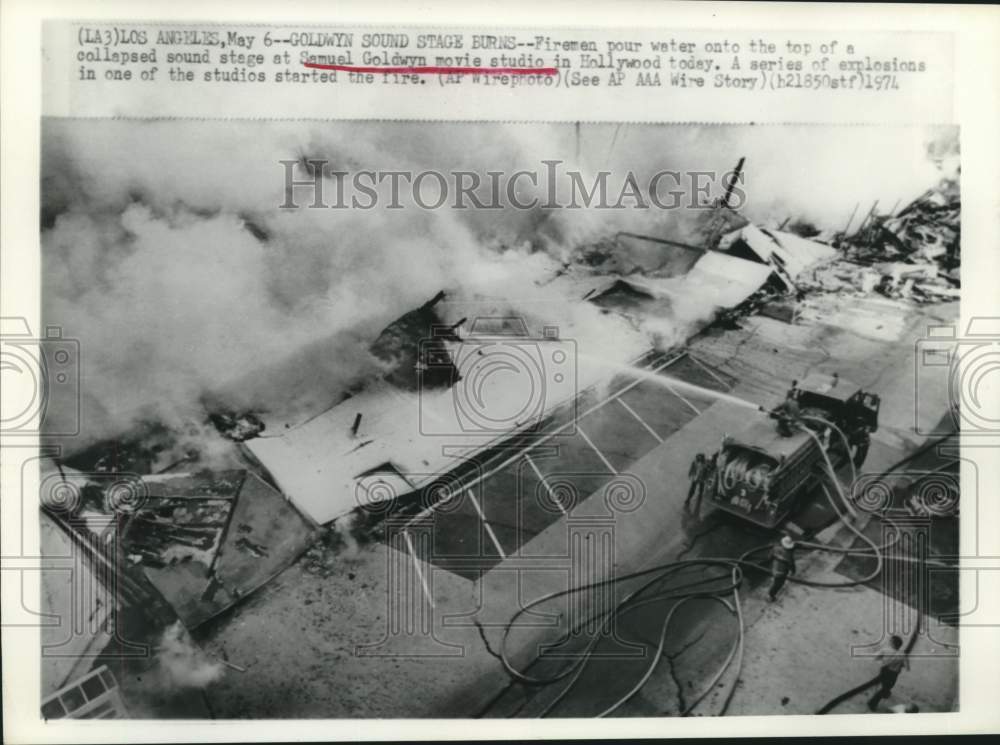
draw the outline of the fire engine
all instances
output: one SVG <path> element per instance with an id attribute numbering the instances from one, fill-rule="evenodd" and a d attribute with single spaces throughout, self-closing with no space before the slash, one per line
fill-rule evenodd
<path id="1" fill-rule="evenodd" d="M 800 383 L 794 382 L 782 406 L 756 419 L 735 436 L 726 436 L 715 456 L 714 479 L 707 490 L 714 504 L 721 509 L 768 528 L 776 527 L 787 517 L 798 501 L 828 475 L 827 457 L 836 471 L 851 460 L 858 468 L 866 459 L 871 433 L 877 430 L 880 398 L 835 375 L 812 374 Z"/>

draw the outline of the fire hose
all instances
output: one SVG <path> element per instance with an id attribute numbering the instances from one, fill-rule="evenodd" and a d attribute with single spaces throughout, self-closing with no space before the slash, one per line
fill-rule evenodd
<path id="1" fill-rule="evenodd" d="M 549 703 L 539 716 L 545 716 L 568 694 L 583 672 L 603 634 L 607 633 L 615 618 L 648 604 L 671 599 L 679 600 L 663 619 L 657 649 L 643 676 L 627 693 L 596 716 L 603 717 L 612 713 L 634 696 L 651 677 L 662 657 L 669 627 L 676 611 L 685 603 L 698 599 L 708 599 L 721 603 L 738 617 L 738 637 L 727 658 L 710 683 L 680 715 L 686 716 L 712 691 L 738 653 L 741 667 L 744 630 L 738 590 L 744 578 L 738 561 L 707 558 L 671 562 L 567 590 L 562 590 L 544 595 L 519 609 L 505 627 L 500 650 L 500 658 L 509 675 L 516 681 L 531 685 L 548 685 L 572 675 L 570 681 L 554 700 Z M 595 618 L 601 618 L 601 626 L 581 654 L 576 656 L 571 664 L 558 673 L 544 677 L 531 676 L 519 670 L 510 662 L 506 648 L 509 636 L 518 618 L 538 605 L 564 595 L 651 575 L 653 576 L 637 589 L 629 593 L 609 613 L 593 615 L 577 624 L 573 631 L 577 631 Z M 722 567 L 726 572 L 668 589 L 660 594 L 643 597 L 645 593 L 676 573 L 688 568 L 697 566 Z M 703 585 L 716 583 L 727 578 L 731 581 L 720 587 L 685 590 Z M 733 597 L 732 604 L 724 597 L 731 593 Z"/>
<path id="2" fill-rule="evenodd" d="M 674 561 L 580 586 L 546 594 L 521 607 L 505 624 L 498 655 L 504 668 L 513 681 L 532 686 L 545 686 L 569 678 L 563 689 L 537 716 L 543 717 L 550 713 L 570 692 L 582 675 L 598 644 L 617 619 L 641 607 L 666 600 L 677 600 L 663 618 L 655 652 L 644 672 L 630 689 L 595 716 L 604 717 L 612 714 L 638 693 L 652 676 L 663 656 L 669 629 L 677 611 L 690 601 L 705 600 L 721 604 L 737 617 L 737 636 L 726 658 L 711 680 L 695 698 L 680 711 L 680 716 L 688 716 L 715 687 L 736 660 L 736 669 L 718 715 L 724 715 L 733 697 L 742 672 L 745 631 L 739 592 L 746 568 L 769 572 L 767 567 L 749 558 L 770 547 L 770 543 L 748 550 L 737 559 L 712 557 Z M 628 593 L 609 611 L 596 613 L 573 626 L 568 633 L 577 633 L 586 625 L 598 619 L 600 625 L 581 653 L 574 656 L 573 661 L 559 672 L 544 676 L 533 676 L 512 664 L 507 649 L 509 637 L 518 620 L 531 609 L 557 598 L 640 578 L 648 578 L 640 587 Z M 797 544 L 806 548 L 844 554 L 875 555 L 876 568 L 864 578 L 839 582 L 821 582 L 791 576 L 789 581 L 807 586 L 825 588 L 845 588 L 866 584 L 881 573 L 884 562 L 882 551 L 899 541 L 899 530 L 886 544 L 878 545 L 856 528 L 840 509 L 829 490 L 823 485 L 823 492 L 837 516 L 867 547 L 836 547 L 804 541 Z M 666 580 L 690 567 L 716 567 L 725 571 L 706 578 L 674 587 L 660 588 Z M 849 514 L 857 514 L 842 488 L 826 450 L 814 432 L 800 423 L 801 428 L 817 443 L 823 458 L 828 476 Z M 755 471 L 749 462 L 739 463 L 733 461 L 724 469 L 723 478 L 749 475 Z M 808 417 L 832 428 L 842 440 L 850 460 L 850 443 L 840 428 L 820 417 Z M 871 686 L 876 681 L 869 681 L 859 688 L 848 692 L 823 708 L 827 711 L 839 702 Z M 655 589 L 661 589 L 657 594 L 647 594 Z M 907 648 L 915 642 L 914 636 Z M 856 474 L 852 460 L 852 473 Z"/>
<path id="3" fill-rule="evenodd" d="M 745 482 L 758 489 L 763 484 L 772 467 L 764 461 L 751 466 L 751 457 L 746 454 L 741 454 L 725 464 L 722 474 L 722 484 L 728 490 L 734 489 L 738 483 Z"/>
<path id="4" fill-rule="evenodd" d="M 853 688 L 838 695 L 819 708 L 815 713 L 820 715 L 828 713 L 842 703 L 872 687 L 880 682 L 880 676 L 876 675 L 875 677 Z M 951 438 L 955 433 L 949 433 L 927 443 L 914 452 L 897 461 L 884 472 L 888 473 L 893 472 L 906 463 L 911 461 L 928 450 Z M 908 654 L 915 644 L 921 625 L 922 616 L 918 614 L 916 623 L 903 649 L 904 653 Z"/>
<path id="5" fill-rule="evenodd" d="M 861 693 L 879 683 L 881 679 L 881 675 L 876 675 L 875 677 L 847 691 L 838 695 L 819 708 L 815 713 L 820 715 L 829 713 L 833 709 L 840 704 Z M 920 627 L 921 616 L 918 614 L 917 621 L 914 627 L 907 642 L 902 649 L 905 654 L 909 654 L 915 644 Z"/>

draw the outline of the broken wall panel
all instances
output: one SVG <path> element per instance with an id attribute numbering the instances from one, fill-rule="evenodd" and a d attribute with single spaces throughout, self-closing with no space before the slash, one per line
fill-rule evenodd
<path id="1" fill-rule="evenodd" d="M 316 536 L 315 527 L 275 489 L 253 473 L 229 471 L 219 475 L 208 472 L 171 478 L 172 494 L 183 484 L 187 495 L 152 499 L 130 522 L 124 539 L 126 560 L 141 564 L 147 577 L 173 609 L 186 627 L 192 628 L 204 622 L 257 589 L 290 564 L 304 551 Z M 227 499 L 216 497 L 222 483 L 230 486 L 239 483 L 237 492 Z M 154 484 L 153 488 L 162 491 L 162 484 Z"/>

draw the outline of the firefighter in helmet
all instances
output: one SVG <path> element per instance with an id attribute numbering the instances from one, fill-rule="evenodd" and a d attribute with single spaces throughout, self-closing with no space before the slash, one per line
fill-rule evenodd
<path id="1" fill-rule="evenodd" d="M 777 426 L 780 435 L 784 437 L 790 437 L 799 426 L 801 421 L 801 410 L 795 394 L 796 390 L 793 384 L 786 397 L 782 403 L 772 411 L 768 411 L 762 407 L 761 410 L 766 412 L 773 418 L 777 420 Z"/>
<path id="2" fill-rule="evenodd" d="M 785 583 L 789 574 L 795 574 L 795 556 L 796 542 L 788 535 L 784 535 L 777 544 L 773 546 L 770 554 L 771 562 L 771 584 L 768 590 L 768 602 L 774 602 L 779 591 Z"/>

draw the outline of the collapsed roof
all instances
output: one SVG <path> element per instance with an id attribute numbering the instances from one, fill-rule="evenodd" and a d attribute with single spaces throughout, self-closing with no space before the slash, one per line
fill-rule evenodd
<path id="1" fill-rule="evenodd" d="M 607 360 L 625 365 L 649 349 L 646 337 L 622 317 L 602 317 L 601 310 L 580 300 L 606 281 L 565 276 L 547 284 L 535 297 L 510 307 L 509 301 L 452 294 L 407 314 L 379 336 L 373 352 L 398 363 L 387 374 L 347 400 L 276 436 L 264 436 L 246 441 L 242 446 L 271 476 L 291 501 L 315 522 L 323 525 L 365 504 L 406 494 L 463 463 L 462 452 L 475 452 L 517 431 L 531 430 L 549 411 L 572 402 L 579 391 L 608 377 Z M 513 369 L 502 375 L 479 374 L 478 367 L 500 358 L 490 353 L 499 350 Z M 489 405 L 493 421 L 477 418 L 477 405 Z M 558 351 L 566 356 L 555 368 L 552 361 Z M 540 309 L 547 304 L 561 308 L 552 314 Z M 560 320 L 556 333 L 544 321 Z"/>
<path id="2" fill-rule="evenodd" d="M 42 512 L 43 536 L 58 537 L 53 517 L 75 534 L 93 533 L 88 544 L 103 545 L 120 556 L 107 558 L 124 563 L 118 580 L 130 588 L 129 572 L 141 572 L 187 628 L 197 626 L 256 590 L 297 558 L 313 539 L 315 528 L 279 492 L 254 473 L 243 469 L 170 473 L 141 476 L 114 472 L 85 474 L 47 461 L 44 466 L 43 506 L 52 513 Z M 69 577 L 68 589 L 53 579 L 46 583 L 53 604 L 69 601 L 56 600 L 56 593 L 89 592 L 88 577 Z M 51 680 L 64 680 L 62 673 Z M 62 496 L 58 504 L 51 499 Z"/>
<path id="3" fill-rule="evenodd" d="M 752 224 L 748 224 L 740 229 L 724 235 L 720 242 L 720 249 L 731 255 L 767 264 L 773 267 L 781 278 L 793 278 L 805 270 L 825 261 L 832 260 L 838 255 L 836 250 L 828 245 L 801 237 L 793 233 L 760 228 Z"/>
<path id="4" fill-rule="evenodd" d="M 764 285 L 776 270 L 790 276 L 836 253 L 831 248 L 796 236 L 743 228 L 751 255 L 709 250 L 627 233 L 619 237 L 642 249 L 644 267 L 628 275 L 599 275 L 551 262 L 551 275 L 537 280 L 529 302 L 463 296 L 461 288 L 446 296 L 442 293 L 387 327 L 372 346 L 373 353 L 394 365 L 385 378 L 300 425 L 276 435 L 249 439 L 243 445 L 301 511 L 322 525 L 365 505 L 413 493 L 438 475 L 464 464 L 463 454 L 472 453 L 528 427 L 608 376 L 609 365 L 627 365 L 649 350 L 650 336 L 642 324 L 656 318 L 673 324 L 682 340 L 712 319 L 714 311 L 739 305 Z M 575 379 L 561 386 L 547 379 L 540 410 L 529 409 L 522 419 L 510 415 L 496 428 L 479 426 L 463 408 L 462 378 L 468 379 L 469 350 L 479 354 L 498 336 L 506 336 L 505 349 L 524 349 L 529 358 L 546 359 L 569 341 L 576 347 Z M 477 396 L 502 411 L 512 413 L 532 394 L 531 381 L 516 375 L 485 378 Z M 511 314 L 527 320 L 521 331 L 498 327 L 476 328 L 484 320 L 509 321 Z M 543 323 L 557 307 L 560 315 L 559 338 L 546 338 Z M 606 316 L 596 327 L 594 309 Z"/>

